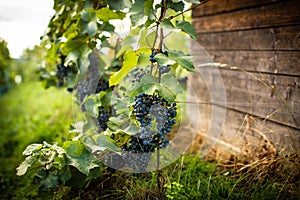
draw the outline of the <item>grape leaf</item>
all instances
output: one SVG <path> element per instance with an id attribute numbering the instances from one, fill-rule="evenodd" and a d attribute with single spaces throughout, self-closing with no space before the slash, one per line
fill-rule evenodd
<path id="1" fill-rule="evenodd" d="M 149 66 L 150 62 L 149 60 L 150 52 L 151 52 L 149 48 L 149 52 L 140 54 L 140 55 L 138 59 L 138 64 L 136 64 L 140 67 L 144 67 Z"/>
<path id="2" fill-rule="evenodd" d="M 75 167 L 81 172 L 86 175 L 88 175 L 90 171 L 90 169 L 92 169 L 99 166 L 95 157 L 86 150 L 83 143 L 79 141 L 66 141 L 63 145 L 66 151 L 67 160 L 67 164 Z"/>
<path id="3" fill-rule="evenodd" d="M 126 8 L 130 8 L 132 4 L 131 0 L 107 0 L 107 2 L 110 8 L 113 10 L 119 11 L 124 9 Z"/>
<path id="4" fill-rule="evenodd" d="M 86 148 L 90 150 L 92 154 L 96 152 L 97 151 L 105 151 L 106 147 L 101 146 L 97 145 L 95 141 L 91 136 L 87 136 L 86 138 L 85 136 L 84 142 L 83 142 Z"/>
<path id="5" fill-rule="evenodd" d="M 105 148 L 110 150 L 114 152 L 118 152 L 121 151 L 120 147 L 119 147 L 116 145 L 114 140 L 110 138 L 110 136 L 103 133 L 96 135 L 93 137 L 96 142 L 97 145 L 101 147 L 105 147 Z"/>
<path id="6" fill-rule="evenodd" d="M 93 20 L 91 21 L 84 26 L 84 32 L 88 33 L 89 37 L 92 37 L 97 33 L 98 29 L 97 22 Z"/>
<path id="7" fill-rule="evenodd" d="M 142 48 L 135 51 L 126 51 L 126 53 L 124 53 L 123 60 L 123 65 L 121 69 L 117 72 L 111 74 L 109 81 L 109 85 L 111 86 L 119 84 L 126 76 L 131 69 L 135 67 L 138 63 L 139 57 L 143 54 L 148 54 L 149 52 L 149 48 Z"/>
<path id="8" fill-rule="evenodd" d="M 177 20 L 176 23 L 176 28 L 180 29 L 184 32 L 188 34 L 194 39 L 198 38 L 197 37 L 196 31 L 195 30 L 192 24 L 189 22 L 181 20 Z"/>
<path id="9" fill-rule="evenodd" d="M 136 66 L 138 61 L 138 57 L 137 53 L 133 51 L 130 51 L 125 53 L 123 59 L 124 59 L 122 68 L 119 71 L 112 74 L 109 80 L 109 85 L 111 86 L 116 85 L 121 82 L 132 68 Z"/>
<path id="10" fill-rule="evenodd" d="M 170 30 L 175 29 L 175 28 L 172 22 L 170 22 L 172 21 L 168 19 L 164 19 L 161 23 L 161 25 L 163 28 L 170 29 Z"/>
<path id="11" fill-rule="evenodd" d="M 176 12 L 181 11 L 185 10 L 184 9 L 184 3 L 182 1 L 176 2 L 171 2 L 173 1 L 167 3 L 167 8 L 170 8 L 176 11 Z"/>
<path id="12" fill-rule="evenodd" d="M 67 154 L 72 157 L 76 157 L 81 156 L 84 152 L 85 148 L 84 150 L 84 145 L 79 141 L 66 141 L 65 143 L 64 141 L 63 148 L 65 149 Z"/>
<path id="13" fill-rule="evenodd" d="M 80 156 L 76 157 L 73 157 L 67 154 L 68 161 L 68 165 L 74 166 L 75 167 L 81 172 L 86 175 L 88 175 L 91 169 L 98 167 L 99 167 L 98 160 L 96 160 L 96 158 L 88 152 L 86 151 L 85 153 Z"/>
<path id="14" fill-rule="evenodd" d="M 111 10 L 107 7 L 104 7 L 104 8 L 97 10 L 96 13 L 97 18 L 103 21 L 104 22 L 106 22 L 113 19 L 123 19 L 126 15 L 125 13 L 118 11 L 114 12 L 116 11 Z"/>
<path id="15" fill-rule="evenodd" d="M 167 88 L 168 88 L 176 94 L 181 94 L 182 92 L 180 85 L 179 85 L 177 80 L 175 76 L 172 74 L 164 74 L 161 79 L 161 85 Z"/>
<path id="16" fill-rule="evenodd" d="M 16 171 L 17 169 L 17 175 L 20 176 L 24 175 L 27 171 L 28 168 L 32 166 L 36 160 L 37 158 L 34 156 L 29 156 L 17 167 Z"/>
<path id="17" fill-rule="evenodd" d="M 54 187 L 58 185 L 58 178 L 59 178 L 57 174 L 54 174 L 50 173 L 46 178 L 41 180 L 40 183 L 39 183 L 42 188 L 46 188 L 45 189 Z"/>
<path id="18" fill-rule="evenodd" d="M 176 61 L 175 61 L 169 57 L 162 53 L 160 53 L 156 55 L 155 58 L 159 64 L 159 65 L 164 66 L 168 65 L 172 65 L 176 63 Z"/>
<path id="19" fill-rule="evenodd" d="M 181 66 L 188 71 L 193 72 L 194 70 L 193 60 L 193 56 L 187 55 L 180 51 L 172 50 L 168 50 L 168 56 L 169 58 L 174 60 Z"/>
<path id="20" fill-rule="evenodd" d="M 171 103 L 175 100 L 176 96 L 176 95 L 173 91 L 166 87 L 162 86 L 161 86 L 155 91 L 159 94 L 169 102 Z"/>
<path id="21" fill-rule="evenodd" d="M 30 144 L 30 145 L 26 147 L 27 148 L 23 151 L 23 155 L 27 156 L 32 154 L 32 153 L 41 149 L 42 147 L 43 149 L 43 145 L 41 144 Z"/>

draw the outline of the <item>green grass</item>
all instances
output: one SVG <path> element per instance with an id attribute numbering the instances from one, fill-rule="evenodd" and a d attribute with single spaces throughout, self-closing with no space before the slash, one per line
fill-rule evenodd
<path id="1" fill-rule="evenodd" d="M 83 188 L 72 188 L 64 193 L 60 198 L 67 199 L 128 199 L 132 200 L 161 199 L 186 200 L 200 199 L 223 200 L 231 199 L 234 200 L 239 199 L 243 200 L 252 199 L 266 200 L 281 199 L 297 199 L 297 196 L 292 196 L 288 190 L 281 190 L 283 184 L 276 184 L 270 180 L 258 180 L 252 184 L 254 174 L 248 174 L 236 176 L 233 171 L 224 175 L 220 167 L 213 163 L 209 163 L 200 159 L 195 155 L 187 155 L 179 159 L 174 163 L 160 171 L 159 179 L 164 187 L 159 191 L 157 184 L 157 172 L 136 175 L 122 172 L 115 172 L 110 174 L 106 174 L 93 181 Z"/>
<path id="2" fill-rule="evenodd" d="M 67 135 L 70 123 L 73 123 L 72 110 L 72 94 L 70 94 L 64 89 L 59 89 L 51 88 L 46 90 L 42 87 L 41 82 L 30 82 L 15 86 L 15 87 L 6 94 L 0 97 L 0 128 L 1 132 L 0 137 L 0 152 L 1 166 L 0 170 L 1 186 L 1 194 L 6 193 L 12 193 L 16 188 L 21 178 L 15 176 L 16 172 L 15 168 L 21 163 L 24 158 L 22 155 L 23 150 L 31 143 L 40 143 L 44 141 L 50 142 L 59 142 L 63 137 Z"/>

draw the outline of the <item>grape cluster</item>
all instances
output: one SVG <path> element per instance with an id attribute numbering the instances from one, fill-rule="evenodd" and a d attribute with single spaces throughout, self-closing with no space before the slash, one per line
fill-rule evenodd
<path id="1" fill-rule="evenodd" d="M 143 68 L 135 67 L 133 70 L 132 76 L 133 76 L 132 82 L 132 86 L 134 86 L 134 84 L 140 82 L 140 81 L 145 74 L 150 72 L 147 70 L 147 71 Z"/>
<path id="2" fill-rule="evenodd" d="M 128 140 L 128 141 L 122 148 L 122 156 L 123 160 L 129 168 L 130 168 L 136 171 L 145 171 L 147 167 L 148 163 L 151 158 L 151 154 L 154 150 L 154 146 L 149 144 L 147 145 L 143 144 L 143 139 L 133 136 Z"/>
<path id="3" fill-rule="evenodd" d="M 156 54 L 157 56 L 157 52 L 154 50 L 152 50 L 152 52 L 150 56 L 150 61 L 153 63 L 158 61 L 154 58 L 155 56 Z"/>
<path id="4" fill-rule="evenodd" d="M 164 66 L 159 66 L 159 70 L 160 74 L 168 73 L 170 70 L 170 66 L 168 65 Z"/>
<path id="5" fill-rule="evenodd" d="M 97 123 L 100 130 L 100 128 L 103 129 L 98 131 L 106 130 L 108 126 L 107 125 L 108 120 L 109 122 L 110 112 L 105 109 L 104 107 L 100 106 L 99 108 L 98 106 L 99 114 L 98 112 Z"/>
<path id="6" fill-rule="evenodd" d="M 176 103 L 171 104 L 166 100 L 157 94 L 149 95 L 143 93 L 136 96 L 134 105 L 133 106 L 133 113 L 135 114 L 136 120 L 140 123 L 140 127 L 139 138 L 143 138 L 143 144 L 151 144 L 155 145 L 160 148 L 164 148 L 168 143 L 168 139 L 165 138 L 165 135 L 170 132 L 172 127 L 176 122 L 175 118 L 177 114 Z M 152 126 L 154 119 L 156 124 L 156 129 Z"/>
<path id="7" fill-rule="evenodd" d="M 133 135 L 123 148 L 123 157 L 127 159 L 127 166 L 135 169 L 137 165 L 141 167 L 139 169 L 146 168 L 152 152 L 156 149 L 161 149 L 166 147 L 169 143 L 169 140 L 165 136 L 171 131 L 172 127 L 176 122 L 175 118 L 177 114 L 176 103 L 171 104 L 166 100 L 157 94 L 149 95 L 143 93 L 135 96 L 135 101 L 133 105 L 133 113 L 136 119 L 139 123 L 139 133 L 134 136 Z M 142 153 L 144 154 L 137 154 Z"/>
<path id="8" fill-rule="evenodd" d="M 101 78 L 98 83 L 96 89 L 97 90 L 94 92 L 99 93 L 102 91 L 106 91 L 109 87 L 109 85 L 108 81 L 104 80 L 104 78 Z"/>
<path id="9" fill-rule="evenodd" d="M 68 73 L 70 73 L 72 70 L 67 66 L 68 67 L 64 66 L 64 64 L 66 56 L 62 55 L 60 57 L 60 63 L 55 67 L 57 67 L 56 76 L 58 80 L 58 86 L 61 87 L 64 85 L 65 81 L 66 77 L 67 79 Z"/>

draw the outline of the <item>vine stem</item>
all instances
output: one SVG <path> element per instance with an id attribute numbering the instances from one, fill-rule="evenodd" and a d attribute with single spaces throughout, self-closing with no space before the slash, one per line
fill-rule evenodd
<path id="1" fill-rule="evenodd" d="M 158 191 L 161 195 L 162 194 L 162 190 L 161 175 L 159 168 L 160 168 L 160 150 L 158 146 L 157 153 L 157 181 Z M 167 2 L 166 0 L 162 0 L 161 3 L 162 4 L 161 13 L 160 17 L 157 23 L 156 37 L 155 39 L 156 41 L 157 37 L 159 25 L 164 19 L 166 14 L 167 6 Z M 162 52 L 163 40 L 163 29 L 164 28 L 160 27 L 160 34 L 159 45 L 158 50 L 160 54 Z M 157 63 L 158 77 L 158 81 L 160 84 L 161 80 L 161 74 L 159 71 L 159 66 Z"/>

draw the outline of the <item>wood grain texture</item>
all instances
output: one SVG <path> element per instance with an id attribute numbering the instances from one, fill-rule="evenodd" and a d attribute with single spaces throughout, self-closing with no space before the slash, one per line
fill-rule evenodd
<path id="1" fill-rule="evenodd" d="M 289 126 L 300 129 L 300 78 L 288 77 L 283 78 L 269 75 L 258 76 L 254 74 L 242 72 L 234 72 L 226 70 L 220 70 L 225 88 L 227 107 L 231 109 L 235 109 L 247 114 L 256 116 L 265 119 L 271 120 L 280 124 Z M 210 94 L 214 91 L 210 91 L 207 86 L 210 83 L 205 83 L 204 81 L 199 79 L 198 75 L 191 76 L 191 80 L 190 80 L 192 88 L 199 88 L 194 92 L 197 96 L 197 102 L 202 103 L 208 103 L 212 101 Z M 294 85 L 296 81 L 299 85 Z"/>
<path id="2" fill-rule="evenodd" d="M 193 19 L 193 24 L 198 33 L 216 32 L 220 32 L 237 30 L 241 30 L 257 28 L 262 28 L 278 26 L 295 25 L 300 23 L 300 1 L 296 0 L 292 0 L 290 1 L 286 1 L 275 4 L 272 4 L 264 6 L 227 13 L 212 16 L 208 16 L 196 18 Z"/>
<path id="3" fill-rule="evenodd" d="M 284 0 L 242 0 L 244 1 L 238 0 L 224 0 L 220 1 L 216 0 L 210 0 L 210 1 L 202 5 L 195 8 L 192 13 L 192 17 L 194 18 L 207 15 L 215 15 L 226 12 L 230 12 L 238 10 L 247 9 L 254 7 L 256 7 L 282 1 Z"/>
<path id="4" fill-rule="evenodd" d="M 208 52 L 214 62 L 226 64 L 230 67 L 235 66 L 243 70 L 254 71 L 258 73 L 271 73 L 275 75 L 278 74 L 284 74 L 292 76 L 300 76 L 300 51 L 275 51 L 271 50 L 267 51 L 251 51 L 245 50 L 241 51 L 227 50 L 210 50 Z M 197 51 L 195 51 L 195 55 L 197 55 Z"/>
<path id="5" fill-rule="evenodd" d="M 256 50 L 263 51 L 274 50 L 278 51 L 282 50 L 300 50 L 300 26 L 291 26 L 274 28 L 258 29 L 247 30 L 230 32 L 225 32 L 206 34 L 198 34 L 197 38 L 197 42 L 201 45 L 207 50 Z"/>

